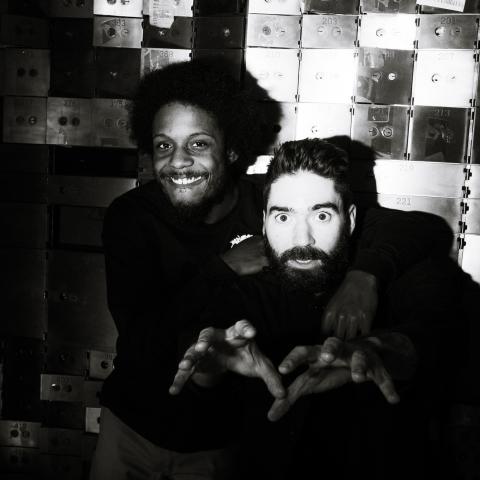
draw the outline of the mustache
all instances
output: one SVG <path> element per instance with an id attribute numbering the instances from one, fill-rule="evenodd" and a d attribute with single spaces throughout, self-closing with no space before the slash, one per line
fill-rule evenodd
<path id="1" fill-rule="evenodd" d="M 320 249 L 311 246 L 301 247 L 296 246 L 284 252 L 280 255 L 279 259 L 281 263 L 285 263 L 291 260 L 300 260 L 304 261 L 313 260 L 319 260 L 323 263 L 327 262 L 330 257 L 327 253 Z"/>

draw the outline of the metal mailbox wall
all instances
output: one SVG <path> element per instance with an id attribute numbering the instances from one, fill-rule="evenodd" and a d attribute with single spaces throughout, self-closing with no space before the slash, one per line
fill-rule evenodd
<path id="1" fill-rule="evenodd" d="M 219 55 L 232 60 L 232 74 L 242 80 L 245 67 L 272 98 L 258 100 L 267 111 L 272 99 L 281 103 L 282 118 L 274 125 L 262 126 L 278 133 L 276 140 L 249 171 L 263 172 L 276 145 L 282 141 L 310 137 L 347 136 L 369 147 L 368 154 L 354 153 L 355 186 L 360 204 L 374 201 L 391 208 L 428 211 L 443 216 L 457 237 L 451 254 L 480 283 L 480 212 L 479 27 L 480 9 L 477 2 L 467 1 L 464 13 L 419 6 L 415 1 L 359 0 L 326 1 L 310 0 L 163 1 L 161 10 L 149 0 L 127 2 L 43 0 L 18 2 L 4 0 L 0 6 L 0 90 L 2 97 L 2 142 L 0 146 L 0 225 L 3 232 L 0 253 L 6 272 L 2 285 L 7 301 L 8 321 L 2 324 L 3 404 L 0 425 L 0 473 L 35 474 L 39 469 L 49 478 L 82 478 L 86 473 L 98 430 L 98 388 L 112 369 L 116 332 L 106 307 L 100 237 L 103 213 L 112 199 L 152 176 L 147 160 L 139 158 L 128 138 L 128 103 L 132 87 L 143 74 L 174 62 Z"/>

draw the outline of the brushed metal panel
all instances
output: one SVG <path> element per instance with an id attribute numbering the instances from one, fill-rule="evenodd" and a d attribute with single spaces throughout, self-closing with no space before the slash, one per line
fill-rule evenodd
<path id="1" fill-rule="evenodd" d="M 414 101 L 415 105 L 424 105 L 458 107 L 470 107 L 473 96 L 475 65 L 473 51 L 467 50 L 438 50 L 434 51 L 424 50 L 419 50 L 415 67 L 415 72 L 413 88 Z"/>
<path id="2" fill-rule="evenodd" d="M 78 453 L 82 451 L 82 431 L 77 430 L 58 428 L 52 428 L 42 427 L 40 430 L 40 449 L 41 453 L 50 453 L 56 455 L 78 455 Z"/>
<path id="3" fill-rule="evenodd" d="M 93 29 L 93 23 L 91 19 L 71 18 L 57 18 L 50 21 L 51 26 L 52 44 L 54 47 L 53 51 L 64 50 L 70 50 L 89 49 L 92 47 Z"/>
<path id="4" fill-rule="evenodd" d="M 356 65 L 357 61 L 353 50 L 341 49 L 303 49 L 301 56 L 298 93 L 301 102 L 310 102 L 341 103 L 348 104 L 352 101 Z"/>
<path id="5" fill-rule="evenodd" d="M 45 144 L 46 140 L 47 116 L 47 102 L 45 98 L 23 97 L 4 97 L 3 102 L 3 142 L 37 144 Z"/>
<path id="6" fill-rule="evenodd" d="M 408 13 L 413 14 L 416 10 L 416 0 L 400 0 L 396 1 L 384 0 L 360 0 L 361 11 L 367 13 L 367 12 L 378 13 Z"/>
<path id="7" fill-rule="evenodd" d="M 143 38 L 142 19 L 138 18 L 113 17 L 109 16 L 95 16 L 94 20 L 93 46 L 101 47 L 128 48 L 141 48 L 142 38 Z"/>
<path id="8" fill-rule="evenodd" d="M 19 95 L 44 97 L 48 95 L 50 80 L 50 50 L 35 49 L 7 48 L 5 51 L 5 65 L 8 65 L 4 73 L 4 94 L 9 95 Z"/>
<path id="9" fill-rule="evenodd" d="M 123 99 L 98 99 L 93 99 L 93 144 L 97 146 L 106 147 L 133 148 L 135 147 L 129 137 L 130 133 L 129 122 L 129 107 L 131 103 L 127 100 Z"/>
<path id="10" fill-rule="evenodd" d="M 89 18 L 93 17 L 93 0 L 83 0 L 79 1 L 69 0 L 49 0 L 49 14 L 51 17 L 72 18 Z"/>
<path id="11" fill-rule="evenodd" d="M 463 252 L 462 261 L 462 267 L 464 271 L 471 275 L 475 282 L 480 283 L 480 256 L 478 253 L 480 250 L 480 235 L 471 235 L 467 234 L 465 237 L 465 244 Z"/>
<path id="12" fill-rule="evenodd" d="M 104 208 L 91 207 L 59 206 L 56 211 L 55 228 L 56 226 L 55 237 L 55 243 L 59 245 L 77 246 L 102 247 L 101 235 L 105 210 Z"/>
<path id="13" fill-rule="evenodd" d="M 446 49 L 450 48 L 455 49 L 474 49 L 476 44 L 478 32 L 478 17 L 470 15 L 421 15 L 419 18 L 420 22 L 417 37 L 419 49 Z"/>
<path id="14" fill-rule="evenodd" d="M 42 174 L 3 173 L 0 177 L 0 202 L 13 202 L 32 203 L 47 204 L 47 175 Z"/>
<path id="15" fill-rule="evenodd" d="M 246 42 L 247 46 L 267 47 L 274 48 L 298 48 L 300 43 L 300 28 L 301 16 L 272 15 L 252 14 L 247 16 Z"/>
<path id="16" fill-rule="evenodd" d="M 92 144 L 92 99 L 55 97 L 49 97 L 47 100 L 47 133 L 46 140 L 48 144 L 88 146 Z"/>
<path id="17" fill-rule="evenodd" d="M 36 422 L 30 422 L 10 420 L 0 420 L 0 445 L 3 446 L 18 447 L 35 448 L 39 448 L 39 439 L 40 423 Z"/>
<path id="18" fill-rule="evenodd" d="M 245 25 L 245 21 L 244 17 L 237 16 L 235 17 L 198 17 L 194 18 L 194 39 L 193 44 L 195 49 L 219 49 L 240 48 L 244 48 Z"/>
<path id="19" fill-rule="evenodd" d="M 85 349 L 68 346 L 57 345 L 49 343 L 47 347 L 46 360 L 46 372 L 50 373 L 72 375 L 79 375 L 84 376 L 87 369 L 87 350 Z"/>
<path id="20" fill-rule="evenodd" d="M 122 17 L 142 17 L 143 0 L 114 1 L 110 0 L 93 0 L 93 11 L 94 15 L 115 16 Z"/>
<path id="21" fill-rule="evenodd" d="M 302 23 L 301 44 L 302 48 L 354 48 L 356 45 L 358 25 L 358 15 L 304 15 L 302 18 Z"/>
<path id="22" fill-rule="evenodd" d="M 380 14 L 372 13 L 361 17 L 360 25 L 358 33 L 359 45 L 363 47 L 375 47 L 393 49 L 401 49 L 410 50 L 414 48 L 416 33 L 416 16 L 407 14 Z"/>
<path id="23" fill-rule="evenodd" d="M 160 69 L 170 64 L 180 62 L 191 61 L 192 51 L 188 49 L 171 49 L 149 48 L 142 48 L 141 53 L 141 68 L 140 66 L 141 75 L 144 75 L 152 71 Z"/>
<path id="24" fill-rule="evenodd" d="M 408 130 L 408 107 L 387 105 L 372 105 L 356 104 L 354 107 L 354 113 L 352 119 L 352 139 L 361 142 L 374 150 L 377 158 L 385 158 L 401 160 L 406 157 Z"/>
<path id="25" fill-rule="evenodd" d="M 68 345 L 91 348 L 100 350 L 113 348 L 115 344 L 117 335 L 116 329 L 107 307 L 106 298 L 105 271 L 103 255 L 99 254 L 55 250 L 50 252 L 49 263 L 48 289 L 49 325 L 49 337 L 52 341 Z"/>
<path id="26" fill-rule="evenodd" d="M 351 106 L 347 104 L 305 103 L 299 103 L 297 106 L 296 139 L 309 138 L 324 138 L 336 136 L 350 136 L 351 128 Z"/>
<path id="27" fill-rule="evenodd" d="M 191 49 L 193 46 L 193 21 L 191 17 L 175 17 L 173 22 L 168 28 L 158 27 L 150 24 L 148 19 L 144 21 L 143 42 L 143 47 L 164 48 L 174 48 Z"/>
<path id="28" fill-rule="evenodd" d="M 282 102 L 292 102 L 296 100 L 298 81 L 298 50 L 294 49 L 273 49 L 248 47 L 245 54 L 246 68 L 254 78 L 256 78 L 260 86 L 265 89 L 272 99 Z"/>
<path id="29" fill-rule="evenodd" d="M 352 162 L 351 166 L 352 174 L 352 182 L 354 190 L 392 194 L 415 195 L 435 197 L 448 197 L 453 198 L 462 196 L 462 187 L 464 183 L 465 174 L 463 165 L 431 162 L 414 162 L 395 160 L 376 160 L 374 166 L 369 162 Z"/>
<path id="30" fill-rule="evenodd" d="M 106 379 L 113 370 L 113 361 L 116 355 L 117 354 L 109 352 L 95 351 L 93 350 L 89 352 L 89 376 L 90 378 L 103 380 Z"/>
<path id="31" fill-rule="evenodd" d="M 411 139 L 410 144 L 410 158 L 413 160 L 419 160 L 461 163 L 465 161 L 467 152 L 467 142 L 469 127 L 470 110 L 461 108 L 435 107 L 416 105 L 413 110 L 413 117 L 410 132 Z"/>
<path id="32" fill-rule="evenodd" d="M 0 248 L 8 247 L 40 249 L 45 249 L 48 236 L 47 224 L 48 226 L 47 206 L 43 205 L 20 203 L 0 203 L 0 230 L 3 234 L 0 238 Z"/>
<path id="33" fill-rule="evenodd" d="M 298 0 L 248 0 L 248 13 L 250 14 L 254 13 L 259 14 L 270 14 L 293 15 L 297 15 L 301 13 L 301 2 Z"/>
<path id="34" fill-rule="evenodd" d="M 465 231 L 470 234 L 480 235 L 480 199 L 469 198 L 466 202 L 466 210 L 465 219 L 466 227 Z"/>
<path id="35" fill-rule="evenodd" d="M 48 21 L 45 19 L 19 15 L 3 14 L 1 17 L 0 38 L 0 42 L 5 45 L 10 45 L 46 49 L 49 45 L 49 30 Z"/>
<path id="36" fill-rule="evenodd" d="M 312 13 L 345 14 L 353 14 L 358 12 L 359 4 L 359 0 L 305 0 L 302 4 L 302 11 L 308 13 Z"/>
<path id="37" fill-rule="evenodd" d="M 480 199 L 480 165 L 470 165 L 470 174 L 469 178 L 465 183 L 468 188 L 469 194 L 469 198 L 473 198 Z"/>
<path id="38" fill-rule="evenodd" d="M 41 374 L 41 380 L 40 399 L 50 401 L 77 402 L 82 401 L 83 397 L 83 390 L 84 378 L 81 376 L 63 375 L 51 374 Z"/>
<path id="39" fill-rule="evenodd" d="M 409 104 L 411 96 L 413 68 L 413 51 L 375 48 L 364 47 L 359 49 L 358 67 L 357 74 L 355 100 L 358 102 L 368 102 L 386 104 Z"/>
<path id="40" fill-rule="evenodd" d="M 118 196 L 135 187 L 136 183 L 136 179 L 126 178 L 86 177 L 51 175 L 49 178 L 48 193 L 49 203 L 65 205 L 90 206 L 99 207 L 106 207 Z"/>

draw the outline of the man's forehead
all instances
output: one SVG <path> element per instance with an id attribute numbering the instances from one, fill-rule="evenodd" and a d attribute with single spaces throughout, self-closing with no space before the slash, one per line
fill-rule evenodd
<path id="1" fill-rule="evenodd" d="M 342 200 L 340 195 L 335 189 L 335 185 L 333 179 L 323 177 L 315 173 L 306 171 L 299 171 L 293 174 L 288 174 L 282 175 L 272 183 L 267 204 L 267 209 L 274 205 L 294 209 L 305 209 L 312 208 L 316 205 L 327 203 L 332 203 L 336 205 L 340 208 L 342 204 Z"/>

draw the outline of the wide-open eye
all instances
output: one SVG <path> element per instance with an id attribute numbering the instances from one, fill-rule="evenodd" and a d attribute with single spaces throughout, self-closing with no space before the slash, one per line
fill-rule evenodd
<path id="1" fill-rule="evenodd" d="M 324 211 L 320 211 L 316 213 L 316 220 L 320 222 L 327 222 L 331 219 L 332 215 L 328 212 Z"/>
<path id="2" fill-rule="evenodd" d="M 290 220 L 290 216 L 286 213 L 279 213 L 274 217 L 276 222 L 281 223 L 286 223 Z"/>

